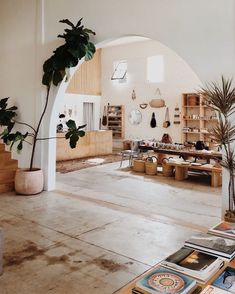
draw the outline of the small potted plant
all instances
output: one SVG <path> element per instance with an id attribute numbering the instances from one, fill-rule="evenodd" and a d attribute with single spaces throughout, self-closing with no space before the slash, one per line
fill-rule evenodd
<path id="1" fill-rule="evenodd" d="M 235 113 L 235 87 L 233 83 L 232 79 L 227 79 L 222 76 L 221 83 L 213 82 L 208 84 L 198 92 L 203 95 L 206 105 L 216 112 L 218 120 L 218 124 L 213 128 L 211 133 L 211 137 L 216 144 L 223 150 L 223 159 L 220 164 L 228 171 L 229 175 L 228 188 L 229 204 L 229 208 L 225 214 L 225 220 L 235 222 L 235 183 L 234 179 L 235 173 L 235 154 L 234 150 L 235 132 L 235 127 L 232 123 L 232 117 Z"/>
<path id="2" fill-rule="evenodd" d="M 90 36 L 95 34 L 92 30 L 85 28 L 82 24 L 82 19 L 79 20 L 76 25 L 75 25 L 67 19 L 59 21 L 66 24 L 71 28 L 66 28 L 64 34 L 57 36 L 64 39 L 65 43 L 56 49 L 51 57 L 44 62 L 42 84 L 46 86 L 46 93 L 45 104 L 38 122 L 35 127 L 25 122 L 22 122 L 17 119 L 17 106 L 8 107 L 8 98 L 4 98 L 0 100 L 0 126 L 4 126 L 4 129 L 0 136 L 4 143 L 10 146 L 10 150 L 15 145 L 18 152 L 22 150 L 25 143 L 32 144 L 32 150 L 30 160 L 30 165 L 28 169 L 20 169 L 16 172 L 15 183 L 15 189 L 18 194 L 31 195 L 40 193 L 43 189 L 43 174 L 40 168 L 34 168 L 34 159 L 37 142 L 51 138 L 40 138 L 39 133 L 48 105 L 51 87 L 54 86 L 58 86 L 64 78 L 69 79 L 69 68 L 75 67 L 83 57 L 86 61 L 91 59 L 96 51 L 95 46 L 90 40 Z M 84 137 L 85 133 L 83 129 L 86 125 L 78 126 L 76 125 L 75 121 L 71 120 L 66 122 L 68 129 L 64 137 L 69 140 L 70 147 L 75 148 L 80 137 Z M 29 129 L 24 133 L 16 130 L 17 125 L 22 125 Z"/>

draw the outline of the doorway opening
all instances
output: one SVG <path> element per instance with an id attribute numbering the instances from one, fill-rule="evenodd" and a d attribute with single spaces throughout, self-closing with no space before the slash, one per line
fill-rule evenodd
<path id="1" fill-rule="evenodd" d="M 49 120 L 49 132 L 51 136 L 55 136 L 56 128 L 58 121 L 58 115 L 65 105 L 66 98 L 67 107 L 80 124 L 85 123 L 89 125 L 90 130 L 97 131 L 111 129 L 113 133 L 113 146 L 118 149 L 123 148 L 123 141 L 128 140 L 150 139 L 161 136 L 163 131 L 161 125 L 164 120 L 165 112 L 161 109 L 154 109 L 149 106 L 149 102 L 155 98 L 162 98 L 166 100 L 172 121 L 172 126 L 167 130 L 173 138 L 174 141 L 179 142 L 181 137 L 181 130 L 180 126 L 173 128 L 173 122 L 174 110 L 177 106 L 181 107 L 181 97 L 182 93 L 193 92 L 201 83 L 197 76 L 186 62 L 172 50 L 163 44 L 145 37 L 129 36 L 103 42 L 97 45 L 100 57 L 102 70 L 99 82 L 92 86 L 101 88 L 95 92 L 90 89 L 83 89 L 84 85 L 77 83 L 73 81 L 76 74 L 83 73 L 83 60 L 79 63 L 77 67 L 71 70 L 71 76 L 70 83 L 62 82 L 57 93 L 54 94 L 54 102 L 51 106 L 51 114 Z M 45 164 L 48 169 L 46 189 L 54 189 L 56 176 L 56 142 L 49 141 L 46 149 L 45 160 Z M 123 114 L 125 123 L 121 126 L 113 123 L 108 126 L 102 125 L 102 120 L 103 116 L 107 115 L 108 106 L 110 106 L 110 113 L 117 105 L 123 105 L 125 110 Z M 127 116 L 134 110 L 138 110 L 141 114 L 141 122 L 137 126 L 131 123 Z M 150 117 L 153 111 L 155 111 L 159 122 L 159 126 L 153 130 L 149 125 Z M 120 79 L 113 79 L 118 64 L 125 64 L 119 72 L 124 68 L 125 72 Z M 141 105 L 147 105 L 146 109 L 141 109 Z M 75 93 L 77 84 L 80 92 Z M 91 78 L 90 83 L 96 83 Z"/>

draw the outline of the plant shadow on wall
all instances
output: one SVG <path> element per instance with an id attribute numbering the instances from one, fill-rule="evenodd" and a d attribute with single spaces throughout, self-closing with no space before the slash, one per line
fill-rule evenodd
<path id="1" fill-rule="evenodd" d="M 228 170 L 229 174 L 228 190 L 229 200 L 229 210 L 227 210 L 225 216 L 225 220 L 235 222 L 235 184 L 234 180 L 235 164 L 235 154 L 234 150 L 235 132 L 235 127 L 232 121 L 235 114 L 235 87 L 233 84 L 232 79 L 225 79 L 223 76 L 220 83 L 213 82 L 208 84 L 198 92 L 204 96 L 204 98 L 207 105 L 217 113 L 218 121 L 217 126 L 212 129 L 211 137 L 213 141 L 219 145 L 224 152 L 223 159 L 221 165 Z"/>
<path id="2" fill-rule="evenodd" d="M 0 100 L 0 126 L 6 127 L 0 136 L 4 143 L 10 146 L 10 150 L 15 145 L 18 152 L 20 152 L 23 148 L 24 143 L 33 145 L 30 159 L 30 169 L 17 171 L 15 181 L 15 190 L 20 194 L 30 195 L 40 193 L 43 188 L 43 175 L 41 169 L 35 169 L 34 166 L 35 149 L 38 141 L 47 140 L 53 138 L 43 138 L 39 137 L 40 130 L 48 105 L 50 95 L 50 91 L 53 86 L 58 86 L 64 78 L 67 82 L 69 78 L 69 68 L 77 66 L 78 62 L 83 58 L 87 61 L 92 58 L 96 50 L 95 46 L 90 40 L 90 36 L 95 34 L 92 30 L 85 28 L 82 24 L 82 19 L 75 25 L 67 19 L 59 21 L 62 23 L 67 24 L 70 28 L 66 28 L 63 34 L 57 37 L 64 39 L 65 43 L 56 49 L 51 57 L 44 62 L 43 67 L 43 73 L 42 84 L 46 86 L 46 93 L 45 104 L 40 117 L 38 123 L 35 127 L 27 123 L 18 121 L 17 118 L 17 106 L 8 107 L 8 98 L 4 98 Z M 69 120 L 66 124 L 69 130 L 65 133 L 65 137 L 69 142 L 71 148 L 75 148 L 80 137 L 84 137 L 85 133 L 83 129 L 86 125 L 77 126 L 75 121 Z M 24 133 L 15 130 L 17 124 L 22 125 L 28 129 L 28 131 Z M 35 187 L 29 187 L 29 182 L 37 184 Z M 30 176 L 37 177 L 33 179 L 29 178 Z"/>

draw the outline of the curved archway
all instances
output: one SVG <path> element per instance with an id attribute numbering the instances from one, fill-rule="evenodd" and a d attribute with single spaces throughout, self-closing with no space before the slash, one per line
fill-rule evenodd
<path id="1" fill-rule="evenodd" d="M 48 110 L 43 130 L 44 135 L 50 137 L 55 137 L 56 135 L 57 114 L 59 113 L 59 102 L 65 94 L 69 82 L 65 82 L 65 80 L 63 80 L 58 88 L 54 88 L 51 92 L 50 102 L 48 106 Z M 42 147 L 42 157 L 43 159 L 42 164 L 45 174 L 45 190 L 52 190 L 55 188 L 56 176 L 56 140 L 49 140 L 44 142 Z M 112 38 L 101 42 L 95 45 L 97 49 L 102 48 L 110 44 L 118 44 L 120 45 L 125 43 L 129 40 L 139 39 L 152 40 L 141 36 L 131 35 L 129 36 L 123 36 L 119 38 Z M 81 60 L 76 67 L 71 69 L 71 75 L 70 80 L 74 74 L 79 68 L 84 61 L 85 60 Z M 191 68 L 175 51 L 160 43 L 163 47 L 164 46 L 170 50 L 191 69 L 192 72 L 196 75 Z M 198 81 L 200 81 L 198 77 Z"/>

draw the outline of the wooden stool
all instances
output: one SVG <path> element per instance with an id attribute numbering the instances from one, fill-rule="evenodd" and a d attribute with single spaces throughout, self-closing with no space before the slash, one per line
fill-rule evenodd
<path id="1" fill-rule="evenodd" d="M 179 181 L 181 181 L 188 178 L 188 167 L 180 165 L 176 165 L 175 168 L 175 179 Z"/>
<path id="2" fill-rule="evenodd" d="M 214 170 L 216 169 L 212 169 L 211 178 L 211 186 L 214 187 L 218 187 L 222 185 L 222 171 L 218 171 L 218 169 Z"/>

